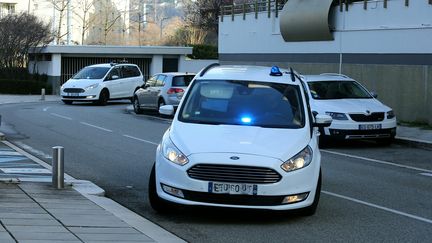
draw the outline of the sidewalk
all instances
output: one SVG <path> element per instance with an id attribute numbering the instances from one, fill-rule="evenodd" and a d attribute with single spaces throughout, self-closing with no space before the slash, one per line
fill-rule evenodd
<path id="1" fill-rule="evenodd" d="M 56 243 L 63 242 L 67 243 L 84 242 L 88 243 L 117 242 L 125 243 L 150 242 L 184 242 L 183 240 L 146 219 L 104 196 L 105 191 L 89 181 L 78 180 L 65 173 L 65 189 L 55 189 L 52 185 L 51 166 L 5 140 L 4 135 L 0 132 L 0 172 L 0 242 L 5 243 L 11 242 L 28 243 Z M 44 101 L 40 100 L 41 96 L 28 96 L 0 95 L 0 105 L 10 103 L 60 101 L 60 96 L 46 96 Z"/>

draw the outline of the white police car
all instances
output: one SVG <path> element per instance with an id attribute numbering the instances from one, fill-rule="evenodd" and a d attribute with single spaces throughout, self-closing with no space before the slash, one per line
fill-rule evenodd
<path id="1" fill-rule="evenodd" d="M 333 121 L 330 127 L 321 129 L 321 137 L 324 141 L 329 138 L 344 139 L 373 139 L 382 144 L 389 144 L 395 138 L 397 124 L 395 115 L 392 109 L 380 102 L 373 93 L 371 93 L 359 83 L 353 79 L 345 75 L 328 73 L 319 75 L 307 75 L 303 76 L 308 85 L 307 89 L 310 97 L 310 102 L 312 111 L 319 114 L 326 114 L 332 117 Z"/>
<path id="2" fill-rule="evenodd" d="M 60 93 L 62 101 L 66 104 L 71 104 L 75 101 L 90 101 L 105 106 L 108 100 L 121 99 L 128 99 L 132 100 L 135 91 L 139 89 L 144 83 L 142 73 L 137 65 L 122 63 L 120 64 L 110 63 L 108 64 L 99 64 L 88 66 L 82 69 L 64 84 L 61 86 Z"/>
<path id="3" fill-rule="evenodd" d="M 164 211 L 174 204 L 279 210 L 302 209 L 303 214 L 310 215 L 315 212 L 319 200 L 321 184 L 321 157 L 317 143 L 317 133 L 314 127 L 323 127 L 331 124 L 331 116 L 319 115 L 314 119 L 309 108 L 305 86 L 293 71 L 267 67 L 247 66 L 227 66 L 211 65 L 197 74 L 181 102 L 170 127 L 165 133 L 156 153 L 156 161 L 151 173 L 149 184 L 149 197 L 151 205 L 156 211 Z M 171 104 L 160 107 L 161 114 L 172 115 L 175 109 Z"/>

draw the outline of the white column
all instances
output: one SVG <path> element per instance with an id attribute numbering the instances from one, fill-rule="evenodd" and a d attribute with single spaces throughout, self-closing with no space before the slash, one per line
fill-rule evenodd
<path id="1" fill-rule="evenodd" d="M 163 56 L 161 55 L 154 55 L 152 59 L 152 61 L 150 67 L 150 75 L 153 75 L 157 73 L 161 73 L 163 69 Z"/>

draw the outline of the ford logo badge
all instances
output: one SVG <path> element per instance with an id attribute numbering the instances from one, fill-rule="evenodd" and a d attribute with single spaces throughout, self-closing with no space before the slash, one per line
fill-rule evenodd
<path id="1" fill-rule="evenodd" d="M 235 160 L 239 160 L 240 158 L 236 156 L 231 156 L 230 159 Z"/>

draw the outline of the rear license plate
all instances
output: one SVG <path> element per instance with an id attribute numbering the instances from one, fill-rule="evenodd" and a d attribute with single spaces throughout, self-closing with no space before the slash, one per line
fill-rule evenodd
<path id="1" fill-rule="evenodd" d="M 229 194 L 250 195 L 257 195 L 258 186 L 253 184 L 241 184 L 227 183 L 213 182 L 209 182 L 208 189 L 209 193 L 225 194 Z"/>
<path id="2" fill-rule="evenodd" d="M 359 125 L 359 130 L 377 130 L 382 128 L 382 125 L 380 124 L 361 124 L 363 125 Z"/>

